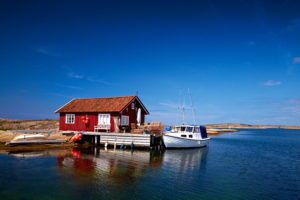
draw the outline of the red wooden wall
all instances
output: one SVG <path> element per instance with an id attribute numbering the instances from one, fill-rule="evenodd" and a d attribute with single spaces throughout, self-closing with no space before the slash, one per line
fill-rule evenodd
<path id="1" fill-rule="evenodd" d="M 69 113 L 71 114 L 75 114 L 75 123 L 73 124 L 66 124 L 65 121 L 66 115 L 64 115 L 68 113 L 60 113 L 60 130 L 64 130 L 81 131 L 94 131 L 94 126 L 98 124 L 98 113 Z M 86 115 L 89 119 L 89 123 L 87 126 L 82 120 L 82 116 L 86 117 Z"/>
<path id="2" fill-rule="evenodd" d="M 142 115 L 141 119 L 141 123 L 144 123 L 145 119 L 145 112 L 142 108 L 142 107 L 137 100 L 134 100 L 132 103 L 136 104 L 134 109 L 131 109 L 131 103 L 122 111 L 119 115 L 120 118 L 122 116 L 120 115 L 125 115 L 129 116 L 129 127 L 131 123 L 135 123 L 136 125 L 137 121 L 137 116 L 138 108 L 141 108 L 142 114 L 140 115 Z"/>
<path id="3" fill-rule="evenodd" d="M 96 113 L 69 113 L 71 114 L 75 114 L 75 123 L 73 124 L 66 124 L 65 121 L 65 117 L 67 113 L 60 113 L 60 118 L 59 129 L 65 131 L 94 131 L 94 127 L 98 124 L 98 113 L 94 112 Z M 115 132 L 115 127 L 113 117 L 117 116 L 117 117 L 121 118 L 121 115 L 125 115 L 129 116 L 129 128 L 131 123 L 137 123 L 137 114 L 138 108 L 141 108 L 142 114 L 141 123 L 144 123 L 145 119 L 145 112 L 142 108 L 138 101 L 134 100 L 133 103 L 135 104 L 135 108 L 131 110 L 131 102 L 122 112 L 118 113 L 108 113 L 110 114 L 111 132 Z M 87 125 L 83 122 L 82 117 L 86 117 L 86 115 L 89 119 L 89 124 Z"/>

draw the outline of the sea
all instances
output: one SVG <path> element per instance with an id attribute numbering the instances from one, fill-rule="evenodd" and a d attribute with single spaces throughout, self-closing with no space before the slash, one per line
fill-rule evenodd
<path id="1" fill-rule="evenodd" d="M 189 200 L 231 200 L 235 199 L 252 200 L 262 200 L 266 199 L 275 200 L 300 200 L 300 130 L 271 129 L 245 130 L 235 133 L 228 133 L 217 136 L 211 137 L 209 147 L 196 149 L 153 151 L 131 150 L 118 150 L 91 147 L 68 149 L 54 149 L 45 151 L 19 152 L 1 152 L 0 157 L 0 200 L 65 200 L 69 199 L 76 200 L 100 200 L 121 199 L 130 200 L 139 199 L 144 200 L 167 199 L 174 200 L 178 199 Z"/>

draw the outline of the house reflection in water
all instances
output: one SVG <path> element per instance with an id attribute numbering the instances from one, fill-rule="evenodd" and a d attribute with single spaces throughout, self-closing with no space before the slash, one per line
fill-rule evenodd
<path id="1" fill-rule="evenodd" d="M 136 151 L 132 152 L 128 151 L 115 151 L 111 150 L 107 151 L 96 149 L 74 149 L 70 153 L 63 156 L 57 156 L 58 165 L 59 169 L 63 170 L 63 172 L 71 175 L 78 178 L 82 181 L 83 179 L 90 180 L 101 179 L 101 182 L 105 180 L 113 183 L 114 184 L 122 184 L 131 183 L 145 176 L 148 169 L 159 168 L 162 166 L 163 157 L 164 153 L 162 151 L 158 152 L 144 151 Z"/>
<path id="2" fill-rule="evenodd" d="M 160 170 L 162 167 L 172 169 L 173 174 L 178 177 L 185 176 L 191 169 L 198 171 L 205 170 L 205 165 L 208 148 L 183 150 L 151 151 L 133 151 L 135 152 L 117 150 L 117 151 L 110 150 L 106 151 L 104 149 L 94 148 L 90 148 L 86 149 L 74 149 L 68 153 L 57 157 L 58 165 L 59 169 L 69 178 L 74 180 L 81 184 L 90 184 L 91 181 L 96 181 L 97 183 L 116 184 L 125 184 L 132 183 L 141 178 L 146 177 L 148 170 Z"/>

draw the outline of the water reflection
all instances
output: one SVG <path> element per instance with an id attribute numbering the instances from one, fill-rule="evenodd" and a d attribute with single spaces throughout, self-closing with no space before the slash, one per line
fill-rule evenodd
<path id="1" fill-rule="evenodd" d="M 15 151 L 6 151 L 0 152 L 0 153 L 7 154 L 10 156 L 16 157 L 19 158 L 32 158 L 39 157 L 60 156 L 68 154 L 70 151 L 71 150 L 63 149 L 50 149 L 48 150 L 35 150 L 19 151 L 21 150 Z"/>
<path id="2" fill-rule="evenodd" d="M 159 151 L 136 151 L 132 152 L 128 151 L 119 151 L 89 148 L 87 149 L 74 149 L 64 156 L 57 156 L 58 168 L 65 173 L 69 174 L 82 180 L 82 175 L 87 179 L 101 179 L 101 181 L 105 180 L 114 184 L 121 184 L 132 183 L 145 176 L 148 170 L 153 169 L 157 170 L 166 165 L 172 168 L 172 170 L 182 174 L 189 170 L 197 169 L 201 167 L 201 162 L 204 162 L 207 154 L 207 148 L 201 149 L 181 150 Z"/>
<path id="3" fill-rule="evenodd" d="M 207 156 L 208 150 L 208 148 L 203 148 L 199 149 L 195 149 L 175 150 L 169 150 L 165 153 L 164 160 L 164 165 L 172 166 L 173 168 L 177 170 L 184 171 L 190 170 L 195 168 L 199 168 L 201 167 L 201 163 L 205 162 Z"/>
<path id="4" fill-rule="evenodd" d="M 55 149 L 43 151 L 19 152 L 8 152 L 9 155 L 25 159 L 35 157 L 56 157 L 58 172 L 64 177 L 69 180 L 75 181 L 79 184 L 100 183 L 113 184 L 115 185 L 132 183 L 146 176 L 149 170 L 159 171 L 162 167 L 168 169 L 172 174 L 176 174 L 178 176 L 184 176 L 191 171 L 200 169 L 206 158 L 208 149 L 206 148 L 199 149 L 181 150 L 151 151 L 124 151 L 108 149 L 88 147 L 89 148 L 59 149 L 55 150 Z"/>
<path id="5" fill-rule="evenodd" d="M 58 165 L 59 169 L 67 173 L 72 173 L 73 176 L 79 175 L 90 176 L 90 178 L 97 178 L 106 179 L 111 182 L 119 184 L 131 183 L 142 177 L 146 174 L 147 170 L 151 168 L 161 168 L 163 159 L 164 152 L 134 151 L 135 152 L 125 151 L 119 151 L 96 149 L 88 148 L 90 149 L 74 149 L 67 154 L 63 156 L 57 156 Z"/>
<path id="6" fill-rule="evenodd" d="M 39 157 L 44 156 L 44 152 L 40 152 L 36 151 L 38 152 L 11 152 L 7 154 L 9 155 L 20 158 L 28 158 Z"/>

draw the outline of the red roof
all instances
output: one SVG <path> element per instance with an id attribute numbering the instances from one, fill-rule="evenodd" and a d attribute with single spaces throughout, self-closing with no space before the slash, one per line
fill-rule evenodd
<path id="1" fill-rule="evenodd" d="M 90 98 L 74 99 L 56 111 L 54 112 L 59 113 L 80 112 L 120 112 L 124 109 L 135 99 L 139 100 L 138 101 L 144 109 L 147 115 L 148 114 L 150 113 L 148 111 L 137 96 L 125 96 L 123 97 L 116 97 L 94 98 Z"/>

